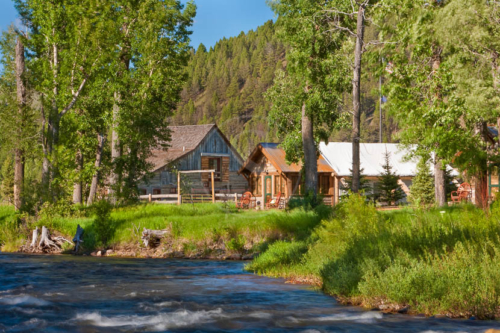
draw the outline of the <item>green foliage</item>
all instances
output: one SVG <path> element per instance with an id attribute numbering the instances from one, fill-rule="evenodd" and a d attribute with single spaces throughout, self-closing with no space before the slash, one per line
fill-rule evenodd
<path id="1" fill-rule="evenodd" d="M 392 167 L 390 163 L 390 153 L 386 151 L 384 158 L 385 158 L 385 162 L 382 166 L 384 170 L 382 174 L 379 176 L 377 186 L 377 193 L 379 197 L 379 200 L 386 201 L 389 205 L 398 203 L 396 202 L 404 198 L 405 194 L 401 187 L 398 183 L 399 177 L 392 172 Z"/>
<path id="2" fill-rule="evenodd" d="M 103 246 L 111 239 L 115 232 L 115 224 L 111 216 L 112 205 L 108 201 L 104 200 L 100 200 L 91 207 L 95 215 L 93 225 L 93 229 L 97 235 L 98 239 Z"/>
<path id="3" fill-rule="evenodd" d="M 465 206 L 425 210 L 420 209 L 379 212 L 360 195 L 352 194 L 348 199 L 336 207 L 334 217 L 321 223 L 305 241 L 274 243 L 246 268 L 266 275 L 308 279 L 319 282 L 327 293 L 344 297 L 353 297 L 369 307 L 378 305 L 382 300 L 385 304 L 396 303 L 411 306 L 412 310 L 428 314 L 446 313 L 458 316 L 475 316 L 481 318 L 490 318 L 498 312 L 500 292 L 500 279 L 496 273 L 500 258 L 500 218 L 498 205 L 494 205 L 489 215 L 472 206 Z"/>
<path id="4" fill-rule="evenodd" d="M 315 141 L 327 140 L 332 130 L 338 125 L 337 121 L 340 117 L 339 108 L 342 102 L 342 97 L 349 84 L 347 57 L 341 52 L 345 35 L 333 29 L 329 23 L 332 18 L 330 12 L 324 8 L 324 4 L 311 2 L 298 2 L 293 0 L 271 1 L 270 6 L 279 17 L 277 21 L 277 35 L 288 47 L 286 57 L 287 61 L 286 72 L 279 69 L 274 80 L 274 84 L 266 93 L 266 97 L 272 104 L 270 115 L 270 123 L 276 131 L 282 143 L 288 161 L 297 162 L 303 158 L 301 139 L 302 117 L 300 110 L 305 106 L 305 114 L 313 123 Z"/>
<path id="5" fill-rule="evenodd" d="M 248 155 L 258 143 L 264 141 L 275 140 L 275 136 L 269 131 L 267 116 L 270 108 L 270 103 L 264 100 L 263 94 L 271 86 L 276 68 L 282 68 L 285 54 L 285 48 L 275 35 L 275 26 L 271 20 L 258 28 L 231 38 L 223 38 L 208 50 L 201 44 L 196 51 L 191 52 L 188 66 L 186 70 L 189 77 L 182 90 L 180 100 L 172 118 L 173 122 L 177 125 L 216 123 L 231 141 L 240 153 L 244 156 Z"/>
<path id="6" fill-rule="evenodd" d="M 24 235 L 20 230 L 19 225 L 18 216 L 16 215 L 14 207 L 10 205 L 0 205 L 0 250 L 5 252 L 16 251 L 18 250 L 22 243 Z"/>
<path id="7" fill-rule="evenodd" d="M 14 166 L 12 156 L 8 155 L 4 162 L 0 171 L 1 177 L 0 192 L 0 196 L 1 200 L 11 204 L 13 203 L 14 195 Z"/>
<path id="8" fill-rule="evenodd" d="M 417 173 L 412 182 L 410 189 L 409 201 L 416 205 L 428 205 L 433 204 L 435 199 L 434 182 L 433 177 L 430 171 L 429 166 L 425 157 L 421 157 L 417 165 Z"/>
<path id="9" fill-rule="evenodd" d="M 236 237 L 232 238 L 228 241 L 225 244 L 227 250 L 234 252 L 243 252 L 246 239 L 245 238 L 243 235 L 237 235 Z"/>
<path id="10" fill-rule="evenodd" d="M 375 194 L 374 192 L 373 194 L 373 189 L 371 184 L 364 173 L 364 168 L 360 168 L 360 185 L 359 189 L 361 194 L 370 199 L 374 198 Z M 352 187 L 352 169 L 350 169 L 351 175 L 351 177 L 347 177 L 345 180 L 346 184 L 345 188 L 342 184 L 344 190 L 349 192 Z"/>

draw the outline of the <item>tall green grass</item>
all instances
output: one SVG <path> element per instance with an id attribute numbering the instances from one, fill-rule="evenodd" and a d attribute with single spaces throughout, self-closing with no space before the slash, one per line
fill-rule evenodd
<path id="1" fill-rule="evenodd" d="M 488 215 L 472 206 L 462 206 L 430 210 L 406 210 L 387 212 L 379 212 L 360 197 L 353 195 L 336 209 L 334 218 L 323 221 L 306 241 L 273 244 L 268 251 L 246 267 L 250 270 L 269 275 L 293 278 L 307 278 L 320 281 L 324 291 L 330 294 L 359 300 L 368 306 L 377 305 L 380 301 L 409 305 L 416 311 L 428 314 L 447 313 L 456 316 L 474 315 L 483 318 L 493 317 L 499 310 L 500 280 L 498 273 L 500 261 L 500 207 L 494 207 Z"/>
<path id="2" fill-rule="evenodd" d="M 22 236 L 18 226 L 18 219 L 15 213 L 14 207 L 7 205 L 0 205 L 0 250 L 5 251 L 12 251 L 16 249 L 21 244 L 22 240 Z"/>
<path id="3" fill-rule="evenodd" d="M 301 239 L 306 238 L 314 227 L 320 223 L 321 219 L 315 212 L 306 212 L 302 210 L 296 210 L 289 212 L 274 210 L 237 210 L 233 204 L 210 204 L 180 205 L 144 204 L 113 209 L 102 203 L 98 203 L 92 207 L 86 208 L 73 208 L 48 206 L 41 213 L 38 219 L 31 224 L 30 228 L 46 226 L 52 231 L 72 239 L 78 225 L 85 229 L 84 248 L 90 250 L 118 245 L 139 243 L 140 234 L 144 228 L 151 229 L 170 229 L 172 238 L 182 243 L 188 243 L 194 247 L 201 243 L 222 241 L 235 250 L 241 249 L 243 243 L 247 246 L 255 246 L 255 251 L 266 248 L 268 244 L 280 239 Z M 25 234 L 24 239 L 29 235 Z"/>

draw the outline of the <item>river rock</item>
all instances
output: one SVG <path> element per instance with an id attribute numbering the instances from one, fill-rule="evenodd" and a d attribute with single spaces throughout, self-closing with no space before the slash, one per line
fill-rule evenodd
<path id="1" fill-rule="evenodd" d="M 252 260 L 254 258 L 253 254 L 249 254 L 242 256 L 242 258 L 240 259 L 245 260 Z"/>
<path id="2" fill-rule="evenodd" d="M 241 254 L 234 254 L 227 256 L 227 258 L 225 259 L 232 260 L 241 260 L 242 258 Z"/>
<path id="3" fill-rule="evenodd" d="M 97 251 L 97 254 L 96 252 L 95 256 L 100 257 L 102 256 L 102 251 Z"/>
<path id="4" fill-rule="evenodd" d="M 408 313 L 409 309 L 409 306 L 406 306 L 402 308 L 397 311 L 397 312 L 401 314 L 405 314 Z"/>
<path id="5" fill-rule="evenodd" d="M 106 255 L 110 255 L 113 254 L 113 250 L 109 249 L 106 251 Z"/>

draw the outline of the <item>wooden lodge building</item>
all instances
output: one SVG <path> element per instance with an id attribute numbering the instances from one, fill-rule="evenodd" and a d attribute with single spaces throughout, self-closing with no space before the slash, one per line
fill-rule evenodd
<path id="1" fill-rule="evenodd" d="M 153 155 L 147 160 L 152 166 L 153 177 L 139 185 L 139 191 L 141 195 L 178 194 L 177 171 L 215 170 L 214 177 L 214 184 L 215 193 L 243 193 L 248 187 L 248 183 L 244 176 L 238 173 L 244 161 L 229 141 L 215 124 L 207 125 L 170 126 L 171 138 L 168 149 L 158 149 L 152 151 Z M 195 172 L 182 174 L 182 191 L 193 194 L 210 194 L 212 190 L 211 177 L 210 173 Z"/>
<path id="2" fill-rule="evenodd" d="M 283 198 L 288 198 L 292 195 L 296 185 L 298 186 L 295 194 L 299 195 L 304 192 L 303 180 L 303 176 L 301 180 L 301 184 L 297 184 L 302 166 L 294 163 L 288 164 L 285 158 L 285 151 L 278 147 L 277 143 L 259 143 L 247 160 L 240 169 L 239 173 L 243 175 L 248 179 L 251 191 L 254 197 L 263 204 L 268 196 L 276 197 L 280 192 Z M 318 161 L 318 189 L 320 194 L 325 198 L 325 202 L 331 205 L 338 202 L 338 183 L 335 179 L 334 170 L 320 154 Z"/>

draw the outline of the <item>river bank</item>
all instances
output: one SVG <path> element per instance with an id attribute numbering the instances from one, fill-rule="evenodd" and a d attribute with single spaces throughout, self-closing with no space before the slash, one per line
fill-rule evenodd
<path id="1" fill-rule="evenodd" d="M 500 278 L 497 273 L 500 266 L 500 209 L 494 206 L 488 214 L 471 206 L 459 206 L 442 209 L 418 210 L 406 209 L 398 211 L 379 212 L 359 197 L 353 196 L 333 211 L 321 206 L 315 211 L 239 211 L 230 205 L 165 206 L 152 204 L 112 209 L 98 209 L 93 212 L 72 212 L 70 216 L 52 213 L 41 214 L 23 234 L 22 226 L 12 230 L 7 227 L 0 208 L 0 229 L 11 238 L 2 246 L 16 250 L 29 239 L 29 228 L 45 225 L 57 233 L 70 238 L 79 223 L 86 231 L 80 254 L 90 256 L 227 260 L 250 260 L 245 267 L 248 271 L 262 275 L 285 278 L 289 284 L 309 284 L 336 298 L 339 302 L 392 313 L 405 313 L 464 318 L 492 319 L 500 317 Z M 140 238 L 142 228 L 167 230 L 166 237 L 154 248 L 145 247 Z"/>
<path id="2" fill-rule="evenodd" d="M 311 236 L 302 241 L 277 241 L 245 268 L 250 271 L 267 276 L 282 277 L 299 283 L 310 282 L 346 304 L 352 304 L 388 311 L 397 311 L 422 314 L 427 316 L 440 315 L 456 318 L 476 318 L 487 319 L 498 318 L 500 314 L 500 278 L 498 271 L 500 264 L 500 209 L 496 206 L 486 213 L 471 206 L 462 206 L 425 210 L 404 210 L 389 212 L 379 212 L 360 197 L 353 195 L 337 208 L 332 218 L 324 221 L 311 232 Z"/>
<path id="3" fill-rule="evenodd" d="M 44 211 L 35 218 L 16 217 L 12 209 L 0 205 L 0 229 L 2 233 L 0 240 L 2 251 L 13 252 L 21 250 L 29 253 L 43 250 L 30 247 L 31 231 L 35 228 L 45 226 L 54 235 L 72 239 L 79 224 L 85 231 L 84 238 L 79 254 L 88 255 L 134 257 L 203 259 L 226 260 L 249 260 L 276 241 L 283 240 L 305 239 L 313 228 L 320 223 L 322 216 L 316 212 L 306 212 L 299 210 L 288 212 L 273 210 L 269 211 L 241 210 L 236 209 L 233 204 L 203 204 L 178 206 L 154 204 L 145 204 L 133 206 L 114 208 L 105 206 L 86 209 L 71 208 L 71 210 L 51 208 Z M 141 236 L 144 229 L 165 230 L 165 235 L 156 246 L 144 246 Z M 62 252 L 71 253 L 73 247 L 68 245 Z"/>

